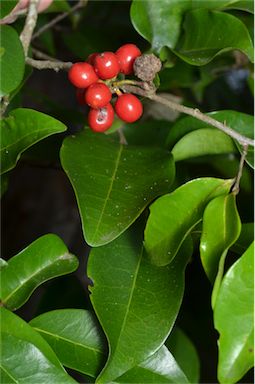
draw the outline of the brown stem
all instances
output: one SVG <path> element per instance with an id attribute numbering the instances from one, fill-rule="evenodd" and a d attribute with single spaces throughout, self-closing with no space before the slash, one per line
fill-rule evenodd
<path id="1" fill-rule="evenodd" d="M 23 30 L 20 35 L 20 39 L 22 43 L 25 55 L 26 58 L 30 44 L 32 37 L 33 32 L 36 25 L 38 14 L 37 8 L 40 0 L 30 0 L 29 5 L 28 12 Z"/>
<path id="2" fill-rule="evenodd" d="M 247 155 L 248 149 L 248 145 L 244 144 L 243 146 L 243 150 L 240 161 L 239 166 L 238 174 L 237 174 L 236 178 L 235 183 L 232 189 L 232 193 L 236 195 L 237 194 L 239 193 L 240 181 L 242 176 L 245 159 Z"/>
<path id="3" fill-rule="evenodd" d="M 71 14 L 75 12 L 80 8 L 84 7 L 87 3 L 87 1 L 81 0 L 79 2 L 68 11 L 64 13 L 62 13 L 55 18 L 50 21 L 50 22 L 46 24 L 42 27 L 33 35 L 32 40 L 33 40 L 38 37 L 43 33 L 54 26 L 54 25 L 58 23 L 65 18 Z"/>
<path id="4" fill-rule="evenodd" d="M 184 113 L 215 127 L 222 131 L 231 137 L 236 140 L 242 145 L 249 145 L 254 146 L 254 140 L 253 140 L 242 135 L 232 129 L 224 124 L 216 120 L 211 117 L 204 114 L 198 109 L 195 109 L 181 105 L 170 100 L 157 95 L 153 89 L 142 89 L 142 88 L 130 85 L 124 85 L 120 87 L 124 92 L 132 93 L 148 98 L 164 105 L 168 107 L 181 113 Z M 144 87 L 144 82 L 140 85 Z"/>
<path id="5" fill-rule="evenodd" d="M 60 70 L 69 70 L 72 65 L 72 63 L 70 62 L 54 61 L 50 60 L 35 60 L 31 58 L 27 57 L 26 59 L 26 63 L 34 68 L 41 70 L 44 69 L 52 69 L 56 71 L 57 72 Z"/>

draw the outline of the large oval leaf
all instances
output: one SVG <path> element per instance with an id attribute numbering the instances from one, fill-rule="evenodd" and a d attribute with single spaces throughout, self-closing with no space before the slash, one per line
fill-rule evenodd
<path id="1" fill-rule="evenodd" d="M 8 261 L 8 266 L 1 271 L 1 301 L 4 306 L 12 310 L 14 310 L 22 306 L 36 288 L 38 286 L 42 283 L 54 277 L 60 276 L 74 271 L 78 266 L 78 261 L 76 257 L 70 254 L 62 240 L 55 235 L 50 234 L 41 237 Z"/>
<path id="2" fill-rule="evenodd" d="M 92 278 L 93 284 L 91 299 L 94 309 L 107 337 L 110 349 L 107 363 L 99 378 L 98 382 L 108 382 L 113 380 L 126 372 L 154 353 L 163 343 L 170 331 L 176 318 L 182 299 L 184 287 L 184 270 L 191 253 L 191 240 L 185 243 L 174 263 L 170 266 L 159 268 L 151 264 L 144 253 L 142 238 L 135 225 L 113 242 L 103 247 L 95 248 L 90 253 L 88 265 L 88 276 Z"/>
<path id="3" fill-rule="evenodd" d="M 244 23 L 236 17 L 225 12 L 211 11 L 204 9 L 198 9 L 186 13 L 183 25 L 184 31 L 184 36 L 174 52 L 181 58 L 187 62 L 194 65 L 205 65 L 221 52 L 236 49 L 240 50 L 247 55 L 249 59 L 253 62 L 253 44 L 248 31 Z"/>
<path id="4" fill-rule="evenodd" d="M 78 309 L 63 309 L 49 312 L 41 315 L 31 321 L 30 324 L 47 341 L 54 351 L 63 365 L 95 378 L 103 367 L 106 357 L 106 341 L 95 316 L 89 311 Z M 116 383 L 129 382 L 151 383 L 156 381 L 158 383 L 184 383 L 188 381 L 171 354 L 163 345 L 157 352 L 150 357 L 115 380 Z"/>
<path id="5" fill-rule="evenodd" d="M 154 202 L 150 207 L 150 214 L 145 231 L 145 247 L 152 262 L 157 265 L 166 265 L 170 263 L 175 256 L 185 238 L 195 226 L 202 219 L 203 211 L 210 200 L 217 196 L 228 193 L 234 180 L 225 180 L 213 178 L 202 178 L 193 180 L 183 185 L 170 194 L 161 197 Z"/>
<path id="6" fill-rule="evenodd" d="M 4 173 L 13 168 L 14 168 L 22 152 L 23 152 L 28 148 L 39 141 L 53 134 L 65 131 L 67 129 L 65 125 L 59 121 L 45 114 L 29 109 L 20 108 L 10 112 L 9 116 L 0 122 L 1 136 L 1 147 L 0 151 L 1 155 L 1 173 Z"/>
<path id="7" fill-rule="evenodd" d="M 172 150 L 175 161 L 179 161 L 195 157 L 209 155 L 215 155 L 219 154 L 232 153 L 237 151 L 237 150 L 232 139 L 224 133 L 218 130 L 208 128 L 197 130 L 191 132 L 187 134 L 176 143 Z"/>
<path id="8" fill-rule="evenodd" d="M 215 327 L 220 334 L 219 343 L 219 354 L 218 377 L 220 383 L 233 384 L 239 381 L 246 372 L 253 366 L 254 360 L 254 303 L 253 299 L 254 291 L 254 242 L 236 263 L 229 269 L 224 278 L 216 301 L 214 312 L 214 319 Z"/>
<path id="9" fill-rule="evenodd" d="M 2 343 L 1 364 L 1 377 L 4 383 L 36 384 L 35 383 L 41 384 L 50 383 L 76 383 L 76 381 L 69 376 L 61 369 L 52 364 L 36 346 L 29 342 L 3 332 L 1 339 Z"/>
<path id="10" fill-rule="evenodd" d="M 63 167 L 70 179 L 75 191 L 82 220 L 84 236 L 88 244 L 92 246 L 98 246 L 106 244 L 112 241 L 128 228 L 141 213 L 150 201 L 156 197 L 168 191 L 173 180 L 175 171 L 173 159 L 169 152 L 163 149 L 125 146 L 112 141 L 104 135 L 92 133 L 87 130 L 75 136 L 65 139 L 61 151 L 61 160 Z"/>
<path id="11" fill-rule="evenodd" d="M 0 97 L 9 93 L 19 86 L 22 80 L 24 74 L 25 64 L 25 60 L 23 48 L 21 42 L 17 33 L 12 27 L 4 25 L 0 25 L 1 45 L 0 49 L 1 69 L 1 74 Z"/>
<path id="12" fill-rule="evenodd" d="M 190 383 L 199 383 L 200 369 L 200 364 L 198 355 L 196 350 L 192 342 L 180 328 L 175 327 L 169 336 L 165 344 L 171 352 L 179 366 L 185 374 L 188 379 Z"/>
<path id="13" fill-rule="evenodd" d="M 200 254 L 203 267 L 212 284 L 216 278 L 217 274 L 221 271 L 221 278 L 224 268 L 224 261 L 229 248 L 233 245 L 240 235 L 241 227 L 241 223 L 236 205 L 236 199 L 234 194 L 230 194 L 225 196 L 223 195 L 216 198 L 209 202 L 204 212 L 202 234 L 200 244 Z"/>
<path id="14" fill-rule="evenodd" d="M 63 310 L 57 310 L 45 313 L 33 319 L 30 324 L 36 331 L 40 333 L 49 344 L 55 352 L 62 364 L 67 367 L 88 375 L 92 377 L 96 377 L 104 365 L 106 357 L 106 341 L 98 323 L 96 319 L 91 312 L 80 309 L 65 309 Z"/>
<path id="15" fill-rule="evenodd" d="M 226 110 L 224 111 L 217 111 L 208 113 L 208 115 L 221 122 L 226 124 L 239 133 L 245 136 L 254 139 L 254 116 L 246 114 L 236 111 Z M 214 128 L 202 121 L 200 121 L 192 117 L 185 117 L 180 120 L 176 122 L 169 132 L 167 139 L 167 145 L 171 150 L 181 138 L 191 132 L 195 130 L 200 129 L 210 128 L 215 130 Z M 250 166 L 254 167 L 254 162 L 253 158 L 254 152 L 254 148 L 249 146 L 249 151 L 246 160 Z M 241 145 L 235 141 L 235 142 L 240 153 L 243 150 Z"/>

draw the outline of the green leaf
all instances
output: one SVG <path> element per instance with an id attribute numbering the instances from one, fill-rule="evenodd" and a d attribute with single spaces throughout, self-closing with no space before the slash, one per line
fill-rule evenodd
<path id="1" fill-rule="evenodd" d="M 18 0 L 6 1 L 2 0 L 1 3 L 0 13 L 0 17 L 1 19 L 8 15 L 13 9 L 17 4 L 18 2 Z"/>
<path id="2" fill-rule="evenodd" d="M 0 258 L 0 270 L 1 270 L 7 266 L 8 264 L 4 259 Z"/>
<path id="3" fill-rule="evenodd" d="M 30 325 L 47 341 L 54 351 L 63 365 L 67 367 L 88 375 L 95 378 L 99 373 L 103 366 L 106 358 L 105 353 L 105 349 L 106 341 L 98 323 L 96 319 L 92 313 L 88 311 L 80 309 L 65 309 L 63 310 L 57 310 L 42 314 L 30 321 Z"/>
<path id="4" fill-rule="evenodd" d="M 253 299 L 254 291 L 254 242 L 246 251 L 240 259 L 229 269 L 224 278 L 216 301 L 214 312 L 214 319 L 215 327 L 220 334 L 219 343 L 218 341 L 219 351 L 218 379 L 220 383 L 229 384 L 233 384 L 239 381 L 248 370 L 253 366 L 254 360 L 254 303 Z"/>
<path id="5" fill-rule="evenodd" d="M 11 310 L 15 310 L 24 304 L 38 286 L 49 279 L 69 273 L 78 268 L 78 261 L 76 257 L 70 254 L 62 240 L 55 235 L 50 234 L 41 237 L 8 261 L 8 266 L 1 271 L 1 300 L 3 305 Z"/>
<path id="6" fill-rule="evenodd" d="M 209 11 L 205 9 L 198 9 L 186 13 L 183 25 L 184 31 L 184 35 L 174 52 L 182 59 L 193 65 L 204 65 L 211 61 L 216 55 L 230 50 L 237 49 L 247 55 L 251 62 L 253 62 L 253 44 L 249 33 L 244 23 L 234 16 L 226 13 L 215 11 Z"/>
<path id="7" fill-rule="evenodd" d="M 70 180 L 75 191 L 82 220 L 84 237 L 89 245 L 96 246 L 107 244 L 116 238 L 131 225 L 149 203 L 158 196 L 167 192 L 174 178 L 175 169 L 173 159 L 170 153 L 164 149 L 124 146 L 112 141 L 106 136 L 85 130 L 79 134 L 65 139 L 61 149 L 61 159 L 62 165 Z"/>
<path id="8" fill-rule="evenodd" d="M 1 329 L 1 333 L 5 333 L 24 341 L 28 342 L 32 344 L 42 352 L 47 359 L 53 364 L 63 370 L 63 369 L 57 357 L 46 341 L 28 324 L 18 316 L 3 307 L 0 308 Z"/>
<path id="9" fill-rule="evenodd" d="M 226 8 L 226 10 L 231 9 L 235 9 L 245 11 L 253 14 L 254 12 L 254 2 L 250 0 L 240 0 L 238 1 L 234 1 L 234 2 L 229 4 Z"/>
<path id="10" fill-rule="evenodd" d="M 228 193 L 234 180 L 225 180 L 213 178 L 201 178 L 190 181 L 178 188 L 173 192 L 157 199 L 150 207 L 150 213 L 145 230 L 145 247 L 148 253 L 150 260 L 155 264 L 160 266 L 169 264 L 174 258 L 184 240 L 195 226 L 202 220 L 203 211 L 210 200 L 220 195 Z"/>
<path id="11" fill-rule="evenodd" d="M 190 383 L 199 383 L 200 369 L 200 364 L 198 355 L 196 350 L 194 346 L 191 341 L 180 328 L 175 327 L 169 336 L 165 344 L 171 352 L 174 358 L 188 379 Z"/>
<path id="12" fill-rule="evenodd" d="M 200 244 L 200 254 L 203 267 L 209 279 L 212 283 L 214 282 L 218 273 L 219 273 L 217 280 L 221 281 L 224 268 L 224 263 L 226 255 L 229 249 L 239 237 L 241 229 L 241 223 L 237 209 L 235 195 L 231 193 L 231 194 L 225 196 L 223 195 L 216 198 L 209 202 L 204 212 L 202 234 Z"/>
<path id="13" fill-rule="evenodd" d="M 115 383 L 155 383 L 159 384 L 164 383 L 177 383 L 181 384 L 188 383 L 188 379 L 187 378 L 180 368 L 172 355 L 169 351 L 166 346 L 162 346 L 160 349 L 145 361 L 124 374 L 120 377 L 114 380 Z"/>
<path id="14" fill-rule="evenodd" d="M 88 375 L 92 377 L 96 377 L 101 369 L 106 358 L 106 341 L 95 316 L 91 312 L 81 309 L 63 309 L 45 313 L 33 319 L 30 324 L 48 343 L 52 348 L 63 365 L 67 367 Z M 175 383 L 180 382 L 184 384 L 187 380 L 167 348 L 163 346 L 152 356 L 120 377 L 115 380 L 116 383 L 139 382 Z"/>
<path id="15" fill-rule="evenodd" d="M 28 148 L 39 141 L 53 134 L 65 131 L 67 128 L 64 124 L 54 118 L 40 112 L 30 109 L 18 108 L 18 109 L 11 111 L 9 116 L 0 122 L 1 136 L 1 151 L 0 149 L 2 165 L 1 166 L 1 173 L 4 173 L 14 168 L 22 153 Z"/>
<path id="16" fill-rule="evenodd" d="M 0 366 L 2 379 L 4 383 L 9 383 L 32 384 L 36 383 L 40 384 L 49 383 L 76 383 L 76 381 L 69 376 L 62 369 L 58 368 L 49 361 L 39 349 L 32 344 L 17 337 L 15 337 L 9 334 L 3 333 L 2 336 L 2 365 Z"/>
<path id="17" fill-rule="evenodd" d="M 176 143 L 172 150 L 175 161 L 179 161 L 195 157 L 207 155 L 215 155 L 219 154 L 232 153 L 237 151 L 236 147 L 232 139 L 227 135 L 221 131 L 209 128 L 202 129 L 196 130 L 187 134 Z"/>
<path id="18" fill-rule="evenodd" d="M 12 27 L 4 25 L 0 25 L 1 43 L 1 48 L 0 46 L 1 54 L 1 63 L 1 72 L 2 74 L 1 79 L 0 92 L 0 96 L 6 95 L 18 87 L 21 82 L 23 78 L 25 66 L 25 61 L 23 48 L 18 35 L 16 31 Z"/>
<path id="19" fill-rule="evenodd" d="M 236 242 L 235 242 L 231 248 L 231 252 L 232 251 L 240 255 L 242 255 L 249 246 L 250 246 L 254 239 L 254 223 L 242 223 L 241 232 L 239 237 Z"/>
<path id="20" fill-rule="evenodd" d="M 130 13 L 132 24 L 139 34 L 152 44 L 152 49 L 159 53 L 163 47 L 174 48 L 179 38 L 184 11 L 185 12 L 190 9 L 199 8 L 215 9 L 224 7 L 231 3 L 231 0 L 208 1 L 200 0 L 163 0 L 155 2 L 148 0 L 133 0 Z"/>
<path id="21" fill-rule="evenodd" d="M 254 116 L 235 111 L 227 110 L 223 111 L 217 111 L 206 114 L 207 115 L 227 125 L 239 133 L 245 136 L 254 139 Z M 166 141 L 168 148 L 172 149 L 177 142 L 185 135 L 195 130 L 208 128 L 215 129 L 209 125 L 192 117 L 185 117 L 175 123 L 169 132 L 168 137 Z M 254 152 L 254 148 L 250 146 L 249 148 L 248 155 L 245 161 L 252 167 L 254 167 L 253 156 Z M 242 152 L 242 146 L 235 141 L 235 142 L 240 153 Z"/>
<path id="22" fill-rule="evenodd" d="M 94 309 L 107 337 L 110 351 L 106 365 L 98 378 L 98 382 L 109 382 L 123 374 L 153 354 L 163 343 L 172 328 L 181 304 L 184 288 L 184 270 L 191 253 L 191 238 L 186 242 L 172 265 L 161 268 L 152 265 L 144 253 L 141 231 L 134 226 L 113 242 L 103 247 L 93 248 L 89 256 L 88 267 L 88 276 L 92 279 L 93 285 L 91 299 Z"/>

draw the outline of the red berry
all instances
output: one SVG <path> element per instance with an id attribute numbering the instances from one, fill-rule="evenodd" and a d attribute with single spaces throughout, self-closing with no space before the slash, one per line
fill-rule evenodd
<path id="1" fill-rule="evenodd" d="M 95 57 L 99 54 L 97 53 L 93 53 L 89 55 L 86 61 L 90 64 L 93 65 L 94 65 L 94 61 Z"/>
<path id="2" fill-rule="evenodd" d="M 103 107 L 108 104 L 111 100 L 112 96 L 111 92 L 108 86 L 107 86 L 103 83 L 95 83 L 88 87 L 86 91 L 85 96 L 85 100 L 88 105 L 93 108 L 99 108 Z"/>
<path id="3" fill-rule="evenodd" d="M 105 106 L 105 107 L 98 109 L 90 109 L 88 116 L 88 122 L 91 129 L 96 132 L 103 132 L 110 128 L 113 122 L 114 118 L 114 110 L 111 104 L 110 103 Z"/>
<path id="4" fill-rule="evenodd" d="M 109 79 L 113 78 L 119 74 L 120 68 L 117 56 L 112 52 L 105 52 L 96 56 L 94 60 L 94 66 L 96 74 L 102 79 Z"/>
<path id="5" fill-rule="evenodd" d="M 125 74 L 128 75 L 133 73 L 133 66 L 134 62 L 137 57 L 141 56 L 141 52 L 137 46 L 133 44 L 126 44 L 122 46 L 116 51 L 116 55 L 119 61 L 120 67 L 120 71 Z"/>
<path id="6" fill-rule="evenodd" d="M 80 88 L 77 88 L 76 91 L 76 97 L 77 101 L 80 105 L 84 105 L 86 104 L 85 99 L 85 90 Z"/>
<path id="7" fill-rule="evenodd" d="M 130 123 L 134 122 L 140 118 L 143 112 L 143 108 L 142 104 L 139 99 L 135 96 L 131 94 L 124 94 L 119 96 L 116 102 L 115 107 L 116 114 L 120 117 L 119 118 L 126 122 Z"/>
<path id="8" fill-rule="evenodd" d="M 83 62 L 80 62 L 73 64 L 69 71 L 68 75 L 70 82 L 78 88 L 86 88 L 90 85 L 98 81 L 98 77 L 95 72 L 93 68 L 89 63 Z"/>

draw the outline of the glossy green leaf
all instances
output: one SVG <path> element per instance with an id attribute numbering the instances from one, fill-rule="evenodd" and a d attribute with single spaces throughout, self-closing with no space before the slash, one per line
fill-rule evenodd
<path id="1" fill-rule="evenodd" d="M 3 0 L 1 1 L 0 12 L 0 18 L 4 18 L 6 16 L 11 12 L 18 2 L 18 0 L 14 0 L 10 1 Z"/>
<path id="2" fill-rule="evenodd" d="M 160 266 L 169 264 L 173 259 L 178 251 L 182 243 L 186 237 L 202 218 L 203 212 L 209 201 L 220 195 L 228 193 L 233 181 L 213 178 L 202 178 L 193 180 L 183 185 L 170 194 L 165 195 L 157 199 L 150 207 L 150 212 L 145 231 L 145 247 L 148 253 L 150 260 L 155 264 Z"/>
<path id="3" fill-rule="evenodd" d="M 67 367 L 88 375 L 92 377 L 96 377 L 104 365 L 106 357 L 105 352 L 106 341 L 98 323 L 95 317 L 91 312 L 80 309 L 66 309 L 62 310 L 57 310 L 45 313 L 33 319 L 29 324 L 47 341 L 54 351 L 63 365 Z"/>
<path id="4" fill-rule="evenodd" d="M 25 61 L 23 48 L 21 42 L 17 33 L 11 26 L 1 25 L 0 28 L 1 40 L 0 53 L 1 75 L 0 96 L 6 95 L 18 87 L 22 80 L 24 73 L 25 65 Z"/>
<path id="5" fill-rule="evenodd" d="M 30 343 L 9 334 L 3 333 L 2 336 L 2 352 L 1 359 L 2 361 L 0 366 L 2 379 L 4 383 L 9 383 L 32 384 L 36 383 L 40 384 L 51 383 L 75 383 L 77 382 L 61 369 L 52 364 L 37 347 Z"/>
<path id="6" fill-rule="evenodd" d="M 236 205 L 236 199 L 234 193 L 217 197 L 209 202 L 204 212 L 202 234 L 200 244 L 200 254 L 203 267 L 209 279 L 212 283 L 214 282 L 218 273 L 219 273 L 217 280 L 221 281 L 224 269 L 224 263 L 226 255 L 229 249 L 239 237 L 241 229 L 241 223 Z"/>
<path id="7" fill-rule="evenodd" d="M 30 324 L 48 343 L 54 351 L 63 365 L 67 367 L 88 375 L 91 377 L 96 377 L 103 366 L 106 358 L 106 340 L 94 315 L 89 311 L 78 309 L 66 309 L 62 310 L 57 310 L 45 313 L 33 319 Z M 150 357 L 115 380 L 116 383 L 129 383 L 138 381 L 142 383 L 184 383 L 188 381 L 185 376 L 166 347 L 162 346 L 154 355 Z"/>
<path id="8" fill-rule="evenodd" d="M 187 239 L 175 260 L 170 266 L 159 268 L 151 264 L 144 253 L 142 237 L 135 225 L 113 242 L 103 247 L 94 248 L 89 255 L 88 268 L 88 274 L 93 283 L 91 299 L 94 309 L 107 337 L 110 351 L 106 365 L 100 375 L 97 382 L 108 382 L 115 379 L 141 362 L 154 353 L 163 344 L 173 325 L 179 310 L 182 299 L 184 287 L 184 270 L 191 253 L 191 239 Z"/>
<path id="9" fill-rule="evenodd" d="M 175 169 L 172 155 L 164 149 L 148 147 L 137 147 L 121 145 L 111 140 L 105 135 L 93 133 L 86 129 L 85 131 L 72 137 L 65 139 L 61 151 L 61 159 L 62 165 L 70 180 L 75 191 L 82 220 L 84 236 L 88 244 L 92 246 L 98 246 L 106 244 L 113 240 L 129 227 L 151 201 L 169 190 L 174 177 Z"/>
<path id="10" fill-rule="evenodd" d="M 10 335 L 21 340 L 23 340 L 33 345 L 40 350 L 47 359 L 53 364 L 59 368 L 63 369 L 57 357 L 46 341 L 28 324 L 18 316 L 3 307 L 0 308 L 1 329 L 1 333 L 9 334 Z"/>
<path id="11" fill-rule="evenodd" d="M 200 369 L 200 363 L 198 355 L 196 350 L 192 342 L 180 328 L 175 327 L 169 336 L 165 344 L 168 348 L 181 369 L 184 372 L 190 383 L 199 383 Z"/>
<path id="12" fill-rule="evenodd" d="M 219 343 L 218 341 L 219 351 L 218 378 L 220 383 L 229 384 L 233 384 L 239 381 L 248 370 L 253 366 L 254 360 L 254 303 L 253 299 L 254 291 L 254 242 L 246 251 L 240 259 L 229 269 L 224 278 L 216 302 L 214 312 L 214 321 L 215 327 L 220 334 Z"/>
<path id="13" fill-rule="evenodd" d="M 239 50 L 246 54 L 253 63 L 253 44 L 249 33 L 244 23 L 236 17 L 227 13 L 215 11 L 211 11 L 204 9 L 198 9 L 186 13 L 183 25 L 184 31 L 184 35 L 174 52 L 181 58 L 192 65 L 204 65 L 211 61 L 215 56 L 223 52 L 235 49 Z"/>
<path id="14" fill-rule="evenodd" d="M 145 361 L 124 374 L 120 377 L 113 381 L 116 383 L 135 383 L 133 384 L 142 383 L 151 383 L 155 384 L 168 383 L 182 384 L 189 383 L 188 379 L 180 368 L 172 355 L 169 351 L 166 346 L 162 346 L 160 349 Z"/>
<path id="15" fill-rule="evenodd" d="M 8 264 L 4 259 L 0 258 L 0 270 L 1 270 L 7 266 Z"/>
<path id="16" fill-rule="evenodd" d="M 1 133 L 1 147 L 0 151 L 1 155 L 1 173 L 4 173 L 15 167 L 16 164 L 22 153 L 28 148 L 39 141 L 53 134 L 65 131 L 67 128 L 64 124 L 54 118 L 40 112 L 30 109 L 19 108 L 10 112 L 9 116 L 1 121 L 0 125 Z"/>
<path id="17" fill-rule="evenodd" d="M 227 135 L 221 131 L 209 128 L 202 129 L 196 130 L 187 134 L 176 143 L 172 150 L 175 161 L 179 161 L 195 157 L 209 155 L 215 155 L 219 154 L 232 153 L 237 151 L 236 147 L 232 139 Z"/>
<path id="18" fill-rule="evenodd" d="M 76 257 L 70 254 L 62 240 L 55 235 L 50 234 L 41 237 L 8 261 L 8 266 L 1 271 L 1 300 L 4 306 L 12 310 L 16 309 L 23 305 L 37 287 L 44 282 L 54 277 L 60 276 L 74 271 L 78 266 L 78 261 Z"/>
<path id="19" fill-rule="evenodd" d="M 162 0 L 158 1 L 144 0 L 133 0 L 131 8 L 131 20 L 135 29 L 136 29 L 138 33 L 151 43 L 154 50 L 158 52 L 165 46 L 169 48 L 174 48 L 180 35 L 184 12 L 190 9 L 198 8 L 215 9 L 224 7 L 231 3 L 231 0 L 215 0 L 210 2 L 201 0 Z"/>
<path id="20" fill-rule="evenodd" d="M 249 246 L 250 246 L 254 239 L 254 223 L 242 223 L 241 232 L 239 237 L 236 242 L 235 242 L 231 248 L 231 252 L 232 251 L 240 255 L 242 255 Z"/>
<path id="21" fill-rule="evenodd" d="M 209 113 L 207 115 L 227 125 L 239 133 L 245 136 L 254 139 L 254 117 L 250 115 L 236 111 L 225 110 L 223 111 L 217 111 Z M 166 142 L 168 148 L 172 149 L 181 138 L 190 132 L 198 129 L 202 129 L 209 128 L 214 129 L 209 125 L 192 117 L 185 117 L 175 123 L 169 132 Z M 254 151 L 253 147 L 250 146 L 246 160 L 250 166 L 254 167 L 254 163 L 253 159 Z M 236 145 L 240 153 L 242 149 L 241 145 L 235 141 Z"/>

